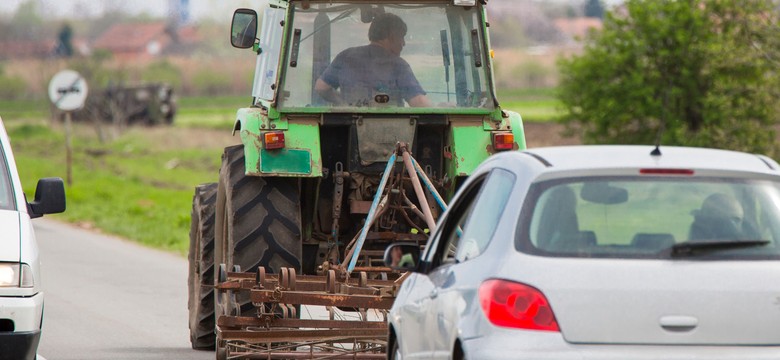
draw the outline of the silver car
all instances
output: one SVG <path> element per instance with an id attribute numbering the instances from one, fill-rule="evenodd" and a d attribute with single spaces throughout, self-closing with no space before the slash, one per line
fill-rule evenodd
<path id="1" fill-rule="evenodd" d="M 390 265 L 399 258 L 418 260 L 399 267 L 414 272 L 404 281 L 390 314 L 389 358 L 399 359 L 780 359 L 780 164 L 765 156 L 712 149 L 640 146 L 581 146 L 540 148 L 491 156 L 463 185 L 438 224 L 427 248 L 421 255 L 417 246 L 398 244 L 387 249 L 385 261 Z"/>

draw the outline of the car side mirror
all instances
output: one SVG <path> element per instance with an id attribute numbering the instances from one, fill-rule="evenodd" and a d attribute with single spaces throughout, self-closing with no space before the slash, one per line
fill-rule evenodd
<path id="1" fill-rule="evenodd" d="M 46 214 L 61 213 L 65 211 L 66 207 L 66 202 L 64 184 L 62 178 L 43 178 L 38 181 L 36 189 L 34 201 L 28 204 L 31 218 L 35 218 L 40 217 Z"/>
<path id="2" fill-rule="evenodd" d="M 399 243 L 388 246 L 384 255 L 384 264 L 394 270 L 403 271 L 415 271 L 419 263 L 421 251 L 419 245 L 412 243 Z"/>
<path id="3" fill-rule="evenodd" d="M 258 15 L 253 9 L 238 9 L 234 12 L 231 25 L 231 45 L 237 48 L 245 49 L 253 47 L 256 39 L 257 31 L 257 25 Z"/>

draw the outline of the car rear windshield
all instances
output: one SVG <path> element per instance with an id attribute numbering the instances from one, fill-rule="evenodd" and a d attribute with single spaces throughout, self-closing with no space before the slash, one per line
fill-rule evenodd
<path id="1" fill-rule="evenodd" d="M 547 256 L 610 258 L 655 258 L 780 259 L 780 186 L 777 182 L 722 178 L 680 177 L 591 177 L 543 182 L 533 186 L 523 207 L 517 244 L 520 251 Z"/>

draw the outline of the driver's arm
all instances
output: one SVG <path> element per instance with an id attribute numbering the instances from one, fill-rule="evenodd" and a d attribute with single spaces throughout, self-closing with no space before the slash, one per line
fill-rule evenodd
<path id="1" fill-rule="evenodd" d="M 430 99 L 428 99 L 426 95 L 422 94 L 420 94 L 415 96 L 408 100 L 409 105 L 412 107 L 431 107 L 432 105 Z"/>
<path id="2" fill-rule="evenodd" d="M 320 78 L 315 82 L 315 90 L 323 99 L 336 105 L 343 105 L 344 101 L 336 90 Z"/>

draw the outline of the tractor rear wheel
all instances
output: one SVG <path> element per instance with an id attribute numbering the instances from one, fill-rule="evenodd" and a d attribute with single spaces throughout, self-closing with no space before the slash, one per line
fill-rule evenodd
<path id="1" fill-rule="evenodd" d="M 216 262 L 225 264 L 229 270 L 238 265 L 243 272 L 256 272 L 261 265 L 270 273 L 278 274 L 281 267 L 295 268 L 300 274 L 302 253 L 300 197 L 299 180 L 294 178 L 245 176 L 244 145 L 225 147 L 217 192 L 216 219 L 216 240 L 215 255 Z M 238 296 L 237 301 L 241 310 L 234 315 L 253 316 L 257 314 L 248 296 Z"/>
<path id="2" fill-rule="evenodd" d="M 188 301 L 190 337 L 192 348 L 200 350 L 213 350 L 215 345 L 215 325 L 213 283 L 214 285 L 214 232 L 217 183 L 210 183 L 197 186 L 193 198 L 190 235 L 188 291 L 189 297 Z"/>

